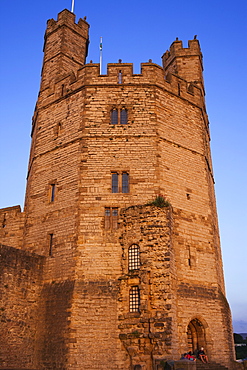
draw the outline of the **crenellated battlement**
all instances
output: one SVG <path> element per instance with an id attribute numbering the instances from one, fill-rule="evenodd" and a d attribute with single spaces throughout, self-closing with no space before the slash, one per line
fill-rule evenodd
<path id="1" fill-rule="evenodd" d="M 42 70 L 41 89 L 47 88 L 50 84 L 60 80 L 61 78 L 66 76 L 70 73 L 76 73 L 79 68 L 85 64 L 89 44 L 88 33 L 89 25 L 86 20 L 79 19 L 78 24 L 75 23 L 75 15 L 67 10 L 65 10 L 59 13 L 57 20 L 51 19 L 47 22 L 47 28 L 44 39 L 44 58 Z"/>
<path id="2" fill-rule="evenodd" d="M 185 56 L 190 57 L 188 56 L 199 55 L 201 58 L 202 56 L 201 50 L 199 42 L 196 38 L 188 41 L 188 47 L 186 48 L 183 47 L 183 42 L 180 40 L 176 40 L 171 44 L 170 49 L 165 52 L 162 57 L 163 61 L 166 62 L 177 56 Z"/>
<path id="3" fill-rule="evenodd" d="M 100 65 L 98 64 L 90 63 L 85 65 L 77 71 L 77 75 L 71 73 L 40 92 L 39 101 L 39 107 L 48 105 L 57 100 L 68 96 L 68 94 L 72 94 L 83 88 L 91 86 L 107 87 L 112 86 L 120 88 L 129 89 L 135 85 L 152 85 L 165 90 L 175 95 L 187 100 L 196 105 L 202 106 L 203 102 L 203 96 L 200 87 L 192 82 L 188 82 L 176 74 L 169 73 L 166 75 L 162 67 L 152 62 L 145 63 L 141 63 L 141 73 L 137 74 L 133 73 L 133 63 L 109 63 L 107 66 L 107 74 L 100 75 Z"/>
<path id="4" fill-rule="evenodd" d="M 184 48 L 182 41 L 177 39 L 171 44 L 170 49 L 163 54 L 162 59 L 164 71 L 166 76 L 170 73 L 176 74 L 187 81 L 195 83 L 201 88 L 203 95 L 205 94 L 204 88 L 203 75 L 203 68 L 202 55 L 199 42 L 196 37 L 192 40 L 188 40 L 188 48 Z"/>
<path id="5" fill-rule="evenodd" d="M 75 32 L 80 33 L 81 36 L 86 37 L 87 37 L 87 30 L 90 26 L 89 25 L 86 21 L 86 17 L 84 17 L 84 19 L 80 18 L 76 24 L 75 19 L 75 14 L 66 9 L 64 10 L 58 14 L 57 21 L 53 19 L 49 19 L 47 22 L 47 27 L 45 35 L 45 38 L 51 33 L 57 30 L 57 28 L 62 27 L 64 26 L 69 27 Z"/>

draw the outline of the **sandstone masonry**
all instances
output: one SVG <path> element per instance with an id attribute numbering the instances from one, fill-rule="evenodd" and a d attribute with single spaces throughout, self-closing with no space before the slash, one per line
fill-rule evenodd
<path id="1" fill-rule="evenodd" d="M 85 19 L 75 23 L 75 15 L 65 9 L 58 16 L 58 20 L 48 20 L 45 39 L 41 86 L 32 122 L 32 140 L 24 212 L 19 206 L 0 209 L 1 271 L 1 322 L 0 369 L 97 369 L 104 370 L 163 369 L 166 360 L 179 360 L 182 353 L 205 347 L 210 360 L 220 363 L 230 369 L 234 369 L 234 352 L 230 310 L 225 295 L 210 148 L 209 123 L 205 107 L 202 56 L 198 39 L 190 40 L 188 47 L 184 48 L 181 41 L 176 40 L 162 57 L 163 67 L 151 62 L 141 64 L 141 74 L 133 74 L 133 65 L 121 62 L 108 64 L 106 75 L 101 75 L 99 64 L 86 63 L 89 26 Z M 160 207 L 156 200 L 166 198 L 165 207 Z"/>

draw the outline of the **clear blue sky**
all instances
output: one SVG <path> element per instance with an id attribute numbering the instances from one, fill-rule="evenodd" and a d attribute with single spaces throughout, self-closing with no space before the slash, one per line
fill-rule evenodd
<path id="1" fill-rule="evenodd" d="M 90 26 L 90 43 L 88 61 L 99 62 L 99 39 L 103 35 L 103 73 L 108 62 L 117 62 L 120 58 L 125 62 L 133 62 L 135 72 L 139 73 L 141 63 L 151 58 L 156 64 L 161 64 L 161 56 L 178 36 L 187 47 L 187 41 L 197 35 L 204 55 L 204 73 L 207 107 L 210 122 L 211 144 L 216 185 L 216 192 L 227 296 L 232 309 L 235 332 L 247 332 L 247 244 L 245 232 L 247 225 L 247 117 L 246 111 L 247 99 L 247 42 L 246 20 L 247 16 L 247 0 L 204 0 L 170 1 L 158 0 L 148 1 L 144 0 L 92 1 L 75 0 L 75 11 L 77 18 L 86 16 Z M 39 88 L 42 59 L 43 38 L 47 19 L 57 18 L 57 13 L 66 8 L 71 10 L 71 0 L 7 1 L 1 0 L 0 5 L 1 16 L 0 31 L 0 157 L 0 208 L 19 204 L 23 205 L 30 141 L 31 119 Z"/>

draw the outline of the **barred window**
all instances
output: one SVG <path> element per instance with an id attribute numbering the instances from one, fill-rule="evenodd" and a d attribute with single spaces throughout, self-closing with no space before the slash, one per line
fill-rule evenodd
<path id="1" fill-rule="evenodd" d="M 122 109 L 120 112 L 120 124 L 127 124 L 128 122 L 128 118 L 127 109 Z"/>
<path id="2" fill-rule="evenodd" d="M 122 193 L 128 193 L 129 191 L 129 174 L 127 173 L 122 173 Z"/>
<path id="3" fill-rule="evenodd" d="M 111 112 L 111 124 L 118 124 L 118 111 L 117 109 L 113 109 Z"/>
<path id="4" fill-rule="evenodd" d="M 138 270 L 140 267 L 140 249 L 138 245 L 134 244 L 129 247 L 128 256 L 128 261 L 129 271 L 136 270 Z"/>
<path id="5" fill-rule="evenodd" d="M 140 310 L 140 295 L 138 286 L 134 286 L 130 289 L 129 298 L 129 308 L 130 312 L 139 312 Z"/>

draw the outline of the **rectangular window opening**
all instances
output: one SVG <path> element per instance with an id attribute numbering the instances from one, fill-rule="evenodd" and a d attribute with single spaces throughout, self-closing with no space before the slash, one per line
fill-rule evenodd
<path id="1" fill-rule="evenodd" d="M 118 173 L 112 173 L 112 193 L 117 193 L 119 192 L 118 183 Z"/>
<path id="2" fill-rule="evenodd" d="M 55 186 L 56 188 L 55 184 L 51 184 L 50 189 L 50 202 L 54 202 L 55 198 Z"/>
<path id="3" fill-rule="evenodd" d="M 122 73 L 123 72 L 119 71 L 118 78 L 118 83 L 121 84 L 122 84 Z"/>
<path id="4" fill-rule="evenodd" d="M 53 254 L 53 234 L 49 234 L 49 256 L 52 256 Z"/>
<path id="5" fill-rule="evenodd" d="M 123 173 L 122 176 L 122 193 L 129 193 L 129 174 L 127 173 Z"/>
<path id="6" fill-rule="evenodd" d="M 140 297 L 139 290 L 138 286 L 134 286 L 130 289 L 129 302 L 129 308 L 130 312 L 139 312 L 140 310 Z"/>
<path id="7" fill-rule="evenodd" d="M 127 109 L 122 109 L 120 112 L 120 124 L 127 124 L 128 122 L 128 118 Z"/>
<path id="8" fill-rule="evenodd" d="M 112 208 L 109 207 L 105 208 L 105 229 L 108 230 L 113 230 L 118 228 L 118 208 Z"/>

